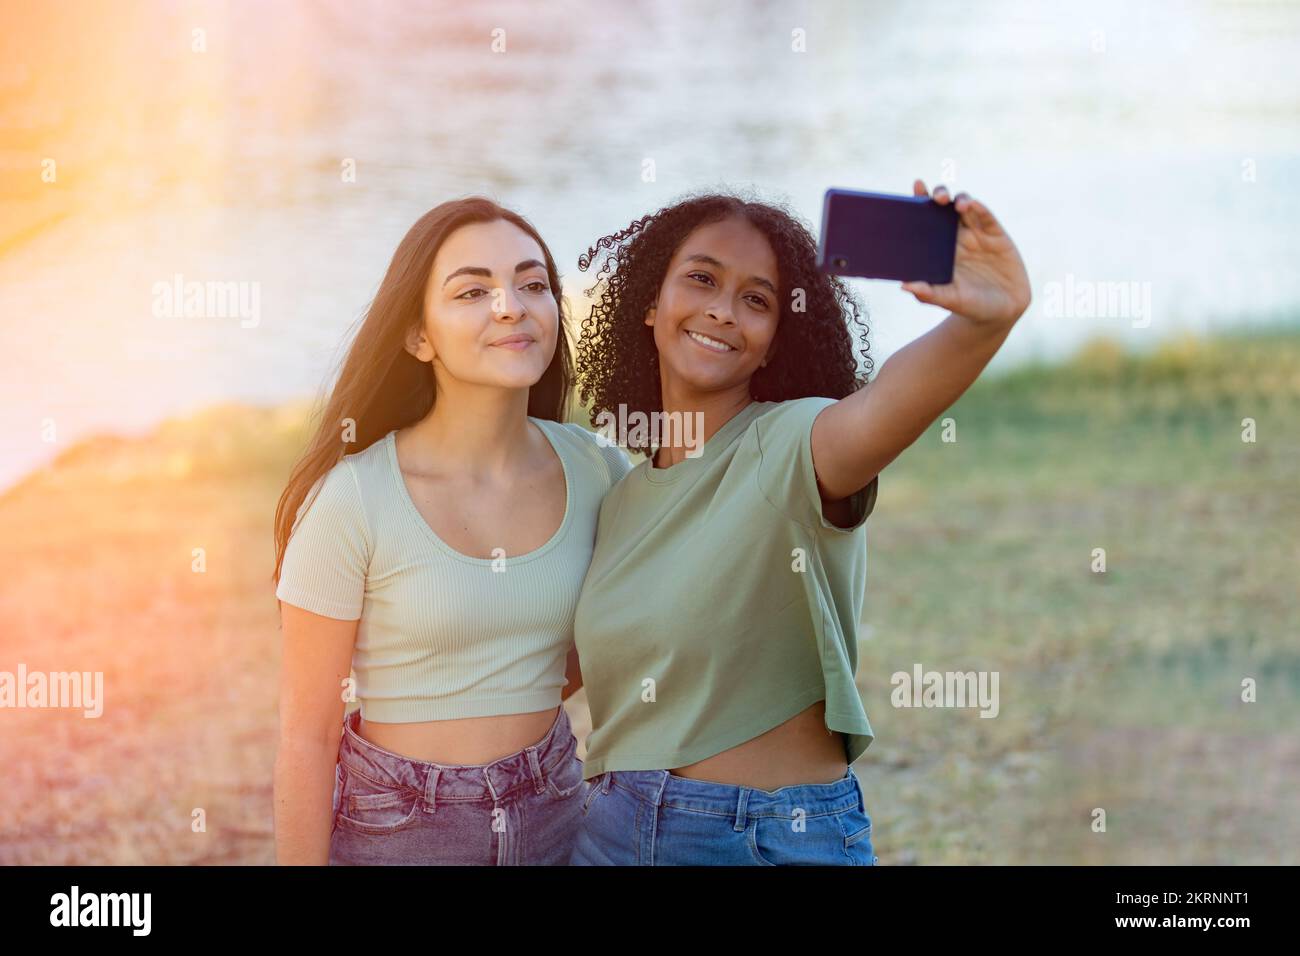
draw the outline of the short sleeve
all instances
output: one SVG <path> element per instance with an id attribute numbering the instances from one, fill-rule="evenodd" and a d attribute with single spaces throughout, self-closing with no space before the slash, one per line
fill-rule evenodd
<path id="1" fill-rule="evenodd" d="M 567 426 L 579 433 L 596 454 L 608 478 L 607 488 L 613 488 L 634 466 L 627 452 L 602 433 L 587 429 L 577 423 L 569 423 Z"/>
<path id="2" fill-rule="evenodd" d="M 284 556 L 276 595 L 279 600 L 321 615 L 343 620 L 358 620 L 361 616 L 370 551 L 369 536 L 357 480 L 349 462 L 341 460 L 315 485 L 300 508 Z"/>
<path id="3" fill-rule="evenodd" d="M 783 402 L 757 419 L 760 458 L 758 481 L 765 497 L 776 507 L 802 525 L 847 534 L 861 528 L 874 508 L 878 489 L 878 475 L 851 497 L 851 523 L 844 527 L 831 523 L 824 515 L 812 457 L 811 436 L 814 420 L 825 408 L 836 403 L 832 398 L 810 397 Z"/>

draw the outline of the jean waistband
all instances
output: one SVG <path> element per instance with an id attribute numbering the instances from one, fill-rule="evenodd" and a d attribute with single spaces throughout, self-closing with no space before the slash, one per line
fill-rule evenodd
<path id="1" fill-rule="evenodd" d="M 541 740 L 515 753 L 482 765 L 451 765 L 419 760 L 390 752 L 359 736 L 360 710 L 349 713 L 344 722 L 339 758 L 346 771 L 355 772 L 383 786 L 406 787 L 422 792 L 430 806 L 437 800 L 501 799 L 521 787 L 530 786 L 540 793 L 544 787 L 547 776 L 577 749 L 566 710 L 561 704 L 551 728 Z"/>
<path id="2" fill-rule="evenodd" d="M 843 777 L 831 783 L 790 785 L 771 791 L 677 776 L 665 770 L 608 771 L 591 779 L 590 784 L 608 794 L 610 787 L 619 787 L 650 803 L 744 818 L 748 815 L 789 817 L 792 810 L 801 808 L 808 814 L 841 812 L 855 807 L 864 809 L 860 783 L 850 765 Z"/>

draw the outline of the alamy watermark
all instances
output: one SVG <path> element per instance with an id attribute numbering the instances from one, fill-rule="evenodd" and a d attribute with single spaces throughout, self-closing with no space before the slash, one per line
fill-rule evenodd
<path id="1" fill-rule="evenodd" d="M 891 675 L 891 704 L 897 708 L 955 708 L 978 707 L 982 718 L 995 718 L 1000 710 L 999 695 L 999 671 L 948 672 L 924 671 L 921 663 L 915 663 L 911 673 L 900 671 Z"/>
<path id="2" fill-rule="evenodd" d="M 0 671 L 0 708 L 81 708 L 87 718 L 99 718 L 103 711 L 103 672 L 28 672 L 25 664 L 19 663 L 16 672 Z"/>
<path id="3" fill-rule="evenodd" d="M 72 885 L 68 893 L 55 893 L 50 899 L 51 910 L 49 920 L 52 927 L 130 927 L 134 936 L 148 936 L 151 931 L 151 892 L 132 892 L 110 893 L 81 892 L 78 885 Z"/>
<path id="4" fill-rule="evenodd" d="M 1072 273 L 1067 273 L 1063 282 L 1053 281 L 1046 283 L 1043 298 L 1045 315 L 1050 318 L 1108 318 L 1131 319 L 1133 328 L 1146 328 L 1150 326 L 1152 315 L 1152 283 L 1148 281 L 1097 281 L 1076 279 Z"/>
<path id="5" fill-rule="evenodd" d="M 657 448 L 685 448 L 687 458 L 697 458 L 703 453 L 704 412 L 629 412 L 625 404 L 619 404 L 617 415 L 611 410 L 601 411 L 593 420 L 597 442 L 603 446 L 615 445 L 621 447 L 632 445 L 643 448 L 649 446 Z"/>
<path id="6" fill-rule="evenodd" d="M 247 281 L 187 281 L 177 272 L 171 282 L 162 281 L 155 282 L 152 287 L 153 302 L 152 311 L 156 318 L 239 318 L 241 328 L 253 328 L 260 324 L 260 283 Z"/>

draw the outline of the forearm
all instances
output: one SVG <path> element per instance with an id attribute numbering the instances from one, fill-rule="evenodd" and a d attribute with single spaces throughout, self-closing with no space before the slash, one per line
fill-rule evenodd
<path id="1" fill-rule="evenodd" d="M 832 501 L 847 497 L 861 488 L 917 440 L 937 417 L 973 383 L 1009 334 L 1014 322 L 979 322 L 951 313 L 943 322 L 889 357 L 871 383 L 824 411 L 813 426 L 813 451 L 820 489 L 825 500 Z"/>
<path id="2" fill-rule="evenodd" d="M 333 798 L 338 748 L 282 740 L 278 749 L 274 773 L 274 823 L 277 864 L 282 865 L 327 865 L 333 820 Z"/>
<path id="3" fill-rule="evenodd" d="M 914 441 L 973 384 L 1009 335 L 1015 322 L 978 322 L 951 312 L 944 321 L 890 356 L 870 385 L 873 428 L 897 429 L 899 433 L 894 444 L 900 452 Z"/>

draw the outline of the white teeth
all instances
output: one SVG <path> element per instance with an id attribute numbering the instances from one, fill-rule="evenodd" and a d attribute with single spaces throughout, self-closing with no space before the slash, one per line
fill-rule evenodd
<path id="1" fill-rule="evenodd" d="M 720 352 L 734 351 L 734 348 L 728 344 L 693 331 L 687 330 L 686 334 L 707 348 Z"/>

